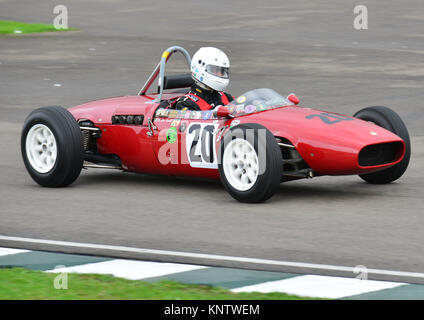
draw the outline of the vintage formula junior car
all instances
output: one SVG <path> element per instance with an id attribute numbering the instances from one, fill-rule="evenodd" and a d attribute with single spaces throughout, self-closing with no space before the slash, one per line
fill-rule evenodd
<path id="1" fill-rule="evenodd" d="M 289 180 L 327 175 L 358 175 L 367 182 L 379 184 L 392 182 L 402 176 L 408 165 L 410 157 L 410 143 L 408 131 L 400 117 L 387 107 L 370 107 L 360 110 L 352 117 L 298 106 L 295 96 L 284 97 L 270 89 L 258 89 L 247 92 L 228 104 L 208 111 L 175 110 L 170 102 L 187 92 L 193 81 L 190 74 L 165 76 L 165 64 L 174 52 L 181 52 L 190 66 L 191 57 L 185 49 L 175 46 L 165 50 L 160 61 L 138 94 L 95 101 L 67 109 L 59 107 L 45 107 L 35 110 L 27 117 L 22 130 L 21 147 L 24 163 L 31 177 L 39 184 L 46 187 L 63 187 L 72 183 L 79 175 L 82 168 L 108 168 L 141 173 L 221 179 L 222 183 L 231 196 L 242 202 L 259 202 L 267 200 L 278 190 L 280 183 Z M 146 92 L 158 78 L 158 92 L 150 94 Z"/>

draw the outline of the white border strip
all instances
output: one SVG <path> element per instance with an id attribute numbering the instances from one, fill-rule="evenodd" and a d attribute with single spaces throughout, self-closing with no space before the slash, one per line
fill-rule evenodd
<path id="1" fill-rule="evenodd" d="M 0 235 L 0 240 L 31 243 L 52 245 L 57 246 L 85 248 L 98 249 L 114 251 L 128 252 L 167 256 L 184 257 L 202 259 L 228 261 L 267 265 L 273 265 L 300 268 L 318 269 L 320 270 L 348 272 L 356 274 L 357 272 L 357 267 L 351 267 L 320 264 L 296 262 L 283 261 L 262 259 L 254 258 L 238 257 L 219 255 L 185 252 L 149 249 L 109 245 L 84 243 L 50 240 L 29 238 L 5 236 Z M 375 269 L 367 269 L 367 274 L 385 275 L 401 277 L 424 278 L 424 273 L 398 271 Z"/>
<path id="2" fill-rule="evenodd" d="M 47 272 L 54 273 L 83 273 L 106 274 L 112 274 L 113 276 L 132 280 L 136 280 L 155 277 L 159 277 L 177 273 L 203 269 L 208 267 L 187 264 L 167 263 L 118 259 L 114 259 L 108 261 L 78 265 L 70 267 L 57 268 L 52 270 L 48 270 Z"/>
<path id="3" fill-rule="evenodd" d="M 0 257 L 3 256 L 17 254 L 27 252 L 29 252 L 29 250 L 15 249 L 0 247 Z"/>
<path id="4" fill-rule="evenodd" d="M 338 299 L 345 297 L 349 297 L 372 292 L 399 287 L 408 284 L 396 282 L 380 281 L 327 276 L 307 275 L 275 281 L 266 282 L 248 286 L 232 289 L 231 292 L 259 292 L 263 293 L 280 292 L 306 297 L 316 297 Z"/>

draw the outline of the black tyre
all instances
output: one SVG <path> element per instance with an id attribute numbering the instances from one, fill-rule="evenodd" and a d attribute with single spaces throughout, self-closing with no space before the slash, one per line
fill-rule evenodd
<path id="1" fill-rule="evenodd" d="M 275 138 L 270 131 L 263 126 L 258 124 L 243 124 L 232 128 L 222 139 L 221 143 L 219 163 L 219 171 L 222 183 L 231 196 L 240 202 L 253 203 L 263 202 L 268 199 L 278 190 L 283 172 L 282 157 L 280 149 Z"/>
<path id="2" fill-rule="evenodd" d="M 81 131 L 74 117 L 65 108 L 53 106 L 55 107 L 45 107 L 34 110 L 26 119 L 23 128 L 21 136 L 21 150 L 24 163 L 31 177 L 40 185 L 46 187 L 63 187 L 72 183 L 80 174 L 83 164 L 84 158 L 83 139 Z"/>
<path id="3" fill-rule="evenodd" d="M 410 140 L 408 131 L 404 123 L 397 113 L 386 107 L 380 106 L 371 107 L 365 108 L 355 113 L 354 117 L 359 118 L 359 119 L 372 122 L 385 129 L 394 133 L 404 140 L 405 144 L 405 155 L 401 162 L 387 169 L 373 173 L 359 175 L 364 181 L 375 184 L 384 184 L 392 182 L 398 179 L 403 175 L 407 168 L 410 160 L 411 148 Z"/>

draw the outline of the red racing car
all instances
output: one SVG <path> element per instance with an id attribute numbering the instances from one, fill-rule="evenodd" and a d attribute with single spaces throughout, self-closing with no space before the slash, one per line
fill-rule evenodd
<path id="1" fill-rule="evenodd" d="M 160 61 L 138 94 L 95 101 L 73 107 L 68 110 L 60 107 L 45 107 L 35 110 L 27 117 L 22 130 L 21 147 L 24 163 L 31 177 L 39 184 L 46 187 L 63 187 L 72 183 L 79 175 L 82 168 L 107 168 L 135 172 L 173 176 L 185 176 L 220 179 L 231 196 L 242 202 L 261 202 L 270 198 L 284 181 L 327 175 L 358 175 L 367 182 L 379 184 L 389 183 L 401 177 L 407 168 L 410 158 L 410 140 L 406 126 L 398 115 L 387 107 L 368 107 L 357 112 L 353 117 L 299 106 L 294 94 L 286 98 L 270 89 L 258 89 L 247 92 L 225 106 L 206 111 L 175 110 L 171 102 L 183 95 L 193 83 L 190 74 L 165 76 L 165 64 L 174 52 L 181 52 L 190 66 L 191 57 L 185 49 L 175 46 L 165 50 Z M 157 93 L 147 94 L 148 89 L 158 79 Z"/>

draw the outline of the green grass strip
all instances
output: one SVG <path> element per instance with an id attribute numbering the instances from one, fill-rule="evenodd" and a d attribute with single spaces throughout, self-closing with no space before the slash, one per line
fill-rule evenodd
<path id="1" fill-rule="evenodd" d="M 37 23 L 25 23 L 21 22 L 4 20 L 0 20 L 0 34 L 20 34 L 40 32 L 49 32 L 77 30 L 73 28 L 63 29 L 57 29 L 52 25 L 43 24 Z"/>
<path id="2" fill-rule="evenodd" d="M 55 277 L 61 276 L 60 274 L 48 273 L 20 268 L 0 268 L 0 300 L 93 300 L 104 300 L 108 299 L 121 300 L 147 300 L 151 299 L 158 300 L 172 300 L 176 299 L 187 300 L 276 300 L 304 300 L 305 298 L 279 293 L 233 293 L 226 289 L 202 285 L 190 285 L 170 281 L 148 282 L 136 280 L 128 280 L 107 275 L 87 274 L 79 274 L 73 273 L 67 274 L 67 289 L 54 289 Z M 55 282 L 64 285 L 64 281 Z"/>

